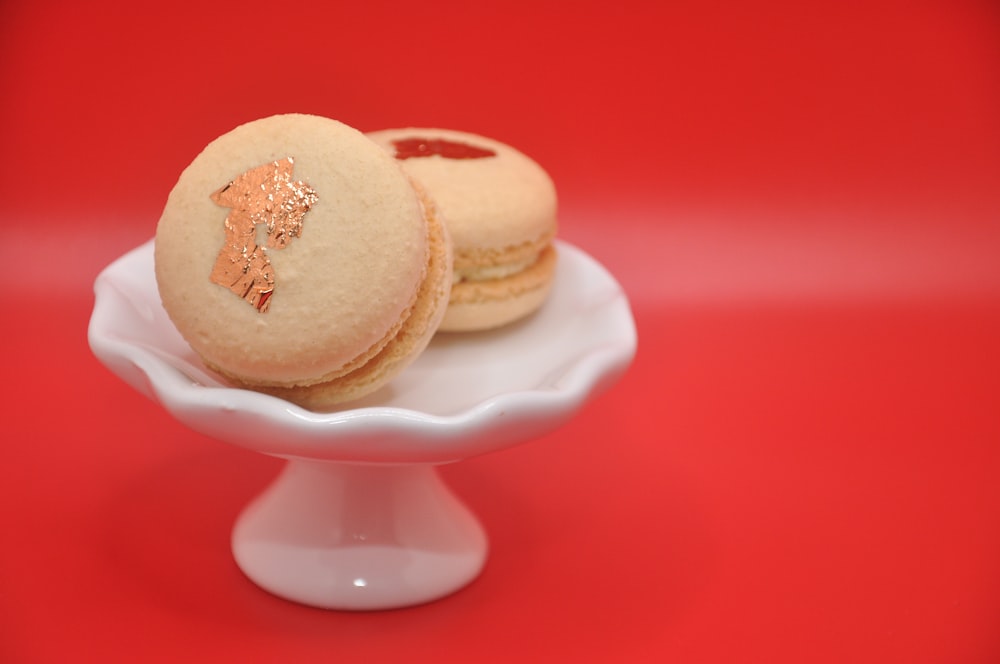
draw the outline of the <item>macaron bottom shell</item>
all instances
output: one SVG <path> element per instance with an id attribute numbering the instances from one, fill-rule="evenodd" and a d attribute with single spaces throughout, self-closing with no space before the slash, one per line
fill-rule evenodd
<path id="1" fill-rule="evenodd" d="M 461 281 L 452 286 L 449 305 L 439 329 L 446 332 L 465 332 L 491 329 L 503 326 L 527 316 L 542 306 L 550 291 L 557 261 L 557 250 L 550 244 L 540 252 L 537 260 L 524 270 L 502 278 L 477 281 Z"/>

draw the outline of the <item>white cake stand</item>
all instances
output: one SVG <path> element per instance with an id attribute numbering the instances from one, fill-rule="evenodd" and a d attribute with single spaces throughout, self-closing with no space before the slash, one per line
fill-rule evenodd
<path id="1" fill-rule="evenodd" d="M 615 280 L 589 256 L 563 241 L 558 244 L 560 260 L 551 296 L 541 310 L 526 320 L 495 332 L 437 335 L 423 355 L 383 390 L 338 412 L 316 413 L 267 395 L 230 387 L 204 366 L 175 330 L 161 306 L 153 272 L 152 240 L 119 258 L 101 273 L 95 283 L 96 300 L 88 331 L 92 351 L 111 371 L 190 428 L 229 443 L 289 460 L 283 472 L 238 518 L 231 537 L 235 562 L 254 583 L 279 596 L 308 605 L 333 609 L 384 609 L 424 603 L 454 592 L 476 578 L 486 559 L 487 539 L 479 522 L 439 479 L 435 466 L 490 452 L 535 438 L 560 426 L 623 373 L 635 354 L 636 333 L 627 298 Z"/>

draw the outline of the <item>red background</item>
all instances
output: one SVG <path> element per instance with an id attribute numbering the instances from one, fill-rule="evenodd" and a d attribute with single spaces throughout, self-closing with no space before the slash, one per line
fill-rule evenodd
<path id="1" fill-rule="evenodd" d="M 70 3 L 9 0 L 0 5 L 0 247 L 5 390 L 0 518 L 0 660 L 15 662 L 114 661 L 395 661 L 1000 662 L 1000 8 L 988 1 L 684 2 L 322 3 Z M 561 194 L 561 235 L 609 266 L 631 296 L 640 338 L 637 360 L 621 382 L 558 432 L 514 449 L 448 466 L 441 473 L 487 525 L 492 551 L 483 575 L 459 594 L 420 608 L 365 614 L 329 612 L 293 605 L 262 592 L 242 576 L 228 552 L 229 529 L 237 513 L 277 472 L 283 462 L 236 449 L 186 430 L 98 365 L 85 343 L 93 280 L 101 267 L 150 236 L 176 175 L 209 140 L 241 122 L 287 110 L 324 114 L 366 130 L 402 125 L 436 125 L 476 131 L 517 145 L 551 171 Z"/>

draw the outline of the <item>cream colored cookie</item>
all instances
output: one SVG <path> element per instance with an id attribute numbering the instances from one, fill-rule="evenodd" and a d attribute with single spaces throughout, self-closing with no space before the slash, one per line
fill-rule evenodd
<path id="1" fill-rule="evenodd" d="M 179 331 L 207 365 L 241 386 L 273 393 L 320 411 L 377 390 L 420 352 L 436 326 L 449 290 L 450 261 L 442 273 L 442 255 L 449 255 L 449 242 L 435 216 L 395 161 L 357 131 L 332 119 L 295 114 L 274 116 L 242 125 L 209 144 L 183 172 L 170 194 L 157 229 L 155 249 L 156 278 L 164 308 Z"/>
<path id="2" fill-rule="evenodd" d="M 438 206 L 452 239 L 454 251 L 454 285 L 441 330 L 458 331 L 488 329 L 508 324 L 536 310 L 546 299 L 555 270 L 556 253 L 552 242 L 557 230 L 557 198 L 553 181 L 538 164 L 519 151 L 496 140 L 461 131 L 429 128 L 400 128 L 372 132 L 367 135 L 397 160 L 406 172 L 425 187 Z"/>

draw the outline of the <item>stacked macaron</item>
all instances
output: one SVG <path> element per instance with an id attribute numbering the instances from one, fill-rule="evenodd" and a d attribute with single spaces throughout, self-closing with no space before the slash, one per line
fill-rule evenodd
<path id="1" fill-rule="evenodd" d="M 157 228 L 154 255 L 156 278 L 163 306 L 179 332 L 207 365 L 236 386 L 272 394 L 312 410 L 325 411 L 378 390 L 420 355 L 437 329 L 468 330 L 492 328 L 520 319 L 542 305 L 554 272 L 555 192 L 551 180 L 537 164 L 505 144 L 474 135 L 443 130 L 392 130 L 366 135 L 333 119 L 289 113 L 246 123 L 212 141 L 184 171 L 170 194 Z"/>
<path id="2" fill-rule="evenodd" d="M 547 173 L 534 161 L 513 147 L 489 138 L 461 131 L 427 128 L 402 128 L 372 132 L 367 135 L 401 163 L 402 168 L 425 188 L 438 206 L 454 246 L 454 280 L 448 309 L 440 329 L 447 331 L 483 330 L 502 326 L 524 317 L 539 308 L 549 293 L 557 259 L 553 241 L 557 228 L 557 200 L 555 186 Z"/>

